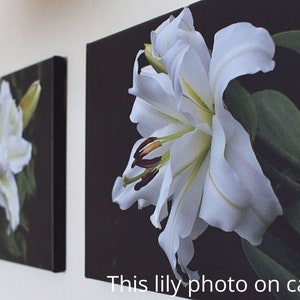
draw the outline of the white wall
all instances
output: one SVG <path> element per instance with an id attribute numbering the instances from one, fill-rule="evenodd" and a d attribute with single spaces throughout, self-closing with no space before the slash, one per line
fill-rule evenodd
<path id="1" fill-rule="evenodd" d="M 166 299 L 171 297 L 148 293 L 112 293 L 110 284 L 84 278 L 84 217 L 85 197 L 84 193 L 85 169 L 85 63 L 86 43 L 94 41 L 101 38 L 194 2 L 189 0 L 62 0 L 0 0 L 0 76 L 17 70 L 56 55 L 67 57 L 68 63 L 68 81 L 67 92 L 68 96 L 67 143 L 68 150 L 67 157 L 67 263 L 66 272 L 57 274 L 0 260 L 0 299 L 16 299 L 29 300 L 42 299 L 94 299 L 126 299 Z"/>

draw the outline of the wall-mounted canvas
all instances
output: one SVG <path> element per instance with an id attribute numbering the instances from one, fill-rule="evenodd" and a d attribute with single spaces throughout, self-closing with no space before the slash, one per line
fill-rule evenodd
<path id="1" fill-rule="evenodd" d="M 65 146 L 66 130 L 65 122 L 66 102 L 66 63 L 64 58 L 54 57 L 2 77 L 0 90 L 1 138 L 0 144 L 1 150 L 0 166 L 1 171 L 0 188 L 0 258 L 18 263 L 58 272 L 65 270 L 65 164 L 66 150 Z"/>
<path id="2" fill-rule="evenodd" d="M 204 0 L 189 6 L 189 10 L 178 10 L 87 45 L 86 168 L 86 277 L 110 282 L 112 292 L 125 290 L 127 285 L 131 294 L 151 291 L 193 299 L 293 299 L 299 295 L 300 262 L 299 200 L 300 118 L 299 114 L 300 38 L 299 1 L 295 0 L 241 0 Z"/>

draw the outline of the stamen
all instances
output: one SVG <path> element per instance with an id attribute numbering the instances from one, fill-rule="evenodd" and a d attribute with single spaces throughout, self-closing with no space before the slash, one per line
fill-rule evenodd
<path id="1" fill-rule="evenodd" d="M 154 142 L 148 145 L 143 149 L 142 150 L 138 155 L 138 158 L 142 158 L 154 150 L 162 145 L 161 142 L 157 141 Z"/>
<path id="2" fill-rule="evenodd" d="M 141 159 L 148 154 L 154 150 L 162 145 L 160 141 L 154 140 L 147 143 L 143 142 L 138 148 L 134 155 L 134 158 L 138 160 Z M 144 145 L 144 147 L 140 147 L 142 146 L 143 143 Z"/>
<path id="3" fill-rule="evenodd" d="M 135 159 L 133 162 L 131 166 L 131 168 L 135 167 L 136 165 L 143 168 L 151 168 L 155 166 L 160 162 L 162 157 L 160 156 L 161 157 L 157 157 L 150 159 Z"/>
<path id="4" fill-rule="evenodd" d="M 145 186 L 158 174 L 159 170 L 156 168 L 152 170 L 150 171 L 152 172 L 147 173 L 143 178 L 142 176 L 142 180 L 135 184 L 134 189 L 137 191 L 141 189 L 141 188 Z"/>
<path id="5" fill-rule="evenodd" d="M 134 158 L 136 158 L 136 157 L 143 148 L 147 145 L 155 141 L 156 139 L 157 141 L 157 137 L 150 137 L 146 139 L 140 144 L 140 145 L 137 149 L 134 155 Z"/>
<path id="6" fill-rule="evenodd" d="M 194 130 L 194 126 L 183 129 L 183 130 L 167 136 L 159 137 L 150 137 L 145 139 L 141 143 L 137 148 L 133 156 L 134 159 L 131 165 L 131 168 L 138 166 L 145 170 L 133 177 L 128 177 L 125 175 L 123 175 L 122 183 L 124 187 L 135 182 L 137 182 L 133 188 L 137 191 L 148 184 L 156 175 L 161 167 L 165 165 L 170 159 L 170 150 L 166 151 L 163 155 L 152 158 L 143 158 L 147 155 L 164 144 L 179 138 L 185 134 Z"/>

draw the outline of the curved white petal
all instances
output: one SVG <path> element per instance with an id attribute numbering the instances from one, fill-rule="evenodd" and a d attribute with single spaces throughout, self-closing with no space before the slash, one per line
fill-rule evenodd
<path id="1" fill-rule="evenodd" d="M 185 169 L 196 163 L 197 159 L 204 161 L 209 151 L 210 147 L 211 140 L 211 136 L 208 135 L 199 130 L 193 130 L 175 141 L 171 147 L 170 158 L 172 169 L 173 179 L 176 180 Z"/>
<path id="2" fill-rule="evenodd" d="M 161 221 L 165 219 L 168 215 L 168 206 L 167 208 L 168 201 L 172 191 L 171 192 L 172 180 L 173 180 L 171 167 L 170 164 L 168 164 L 162 183 L 159 196 L 156 205 L 154 212 L 151 216 L 150 219 L 154 227 L 161 229 Z"/>
<path id="3" fill-rule="evenodd" d="M 213 110 L 213 97 L 212 97 L 209 84 L 208 71 L 202 58 L 198 53 L 197 49 L 191 47 L 185 54 L 182 63 L 180 70 L 180 82 L 183 94 L 187 97 L 192 99 L 197 107 L 198 110 L 202 110 L 205 105 L 209 110 Z M 206 47 L 207 55 L 209 50 Z"/>
<path id="4" fill-rule="evenodd" d="M 139 67 L 138 60 L 143 51 L 139 51 L 136 58 L 134 65 L 133 72 L 133 87 L 129 89 L 129 93 L 137 97 L 141 98 L 145 101 L 154 106 L 158 103 L 167 106 L 165 107 L 175 108 L 176 104 L 174 100 L 174 93 L 172 83 L 170 79 L 166 74 L 162 73 L 157 74 L 151 66 L 146 67 L 142 69 L 140 75 L 138 71 Z"/>
<path id="5" fill-rule="evenodd" d="M 138 74 L 138 58 L 141 52 L 137 55 L 134 68 L 134 82 L 133 87 L 128 91 L 132 94 L 136 96 L 136 98 L 130 116 L 130 120 L 135 123 L 138 123 L 138 131 L 143 136 L 149 136 L 155 131 L 165 126 L 170 123 L 176 123 L 174 124 L 188 123 L 184 115 L 178 111 L 170 78 L 165 74 L 157 74 L 152 67 L 143 68 L 141 74 Z"/>
<path id="6" fill-rule="evenodd" d="M 204 103 L 209 109 L 213 109 L 213 98 L 211 94 L 208 75 L 210 63 L 210 53 L 202 36 L 199 32 L 193 31 L 188 32 L 179 32 L 179 38 L 172 48 L 161 58 L 168 71 L 168 74 L 172 80 L 176 94 L 180 97 L 183 94 L 188 97 L 193 99 L 196 103 L 200 101 Z"/>
<path id="7" fill-rule="evenodd" d="M 217 32 L 215 36 L 210 69 L 209 76 L 211 89 L 214 93 L 216 106 L 221 105 L 223 92 L 231 80 L 239 76 L 247 74 L 253 74 L 260 71 L 267 72 L 272 70 L 275 64 L 272 59 L 274 55 L 275 49 L 274 43 L 268 32 L 264 29 L 255 27 L 249 23 L 235 23 Z"/>
<path id="8" fill-rule="evenodd" d="M 182 120 L 182 116 L 177 116 L 173 111 L 168 108 L 164 109 L 165 107 L 158 105 L 154 107 L 145 101 L 140 98 L 136 98 L 133 107 L 132 111 L 130 115 L 130 119 L 133 123 L 137 123 L 137 129 L 140 134 L 145 137 L 152 136 L 154 132 L 170 124 L 171 123 L 178 124 L 179 128 L 182 124 L 181 118 Z"/>
<path id="9" fill-rule="evenodd" d="M 153 55 L 159 58 L 165 55 L 168 50 L 175 44 L 178 38 L 178 31 L 180 30 L 185 31 L 189 31 L 194 30 L 192 14 L 188 8 L 186 8 L 175 18 L 171 17 L 157 28 L 155 31 L 151 32 L 151 41 L 153 48 Z"/>
<path id="10" fill-rule="evenodd" d="M 18 138 L 20 138 L 22 137 L 23 129 L 23 110 L 16 106 L 16 105 L 14 100 L 11 101 L 9 116 L 9 125 L 8 123 L 9 128 L 8 130 L 9 134 L 14 136 Z"/>
<path id="11" fill-rule="evenodd" d="M 7 172 L 7 173 L 0 176 L 0 206 L 2 206 L 3 207 L 5 211 L 6 217 L 9 223 L 8 232 L 16 230 L 19 224 L 19 212 L 20 208 L 19 203 L 19 199 L 17 185 L 14 176 L 11 172 Z"/>
<path id="12" fill-rule="evenodd" d="M 181 279 L 181 277 L 177 271 L 177 263 L 181 264 L 181 269 L 187 272 L 190 278 L 190 279 L 195 278 L 195 272 L 190 271 L 187 267 L 187 265 L 191 259 L 194 250 L 190 249 L 186 252 L 186 246 L 191 244 L 191 240 L 201 234 L 207 227 L 207 222 L 198 219 L 198 213 L 200 208 L 202 192 L 201 189 L 209 160 L 209 155 L 207 155 L 199 170 L 199 165 L 191 165 L 189 168 L 182 172 L 179 179 L 182 183 L 179 189 L 174 191 L 171 210 L 165 229 L 159 236 L 159 243 L 167 255 L 173 271 L 177 279 Z M 195 228 L 195 224 L 197 224 L 197 231 Z"/>
<path id="13" fill-rule="evenodd" d="M 167 202 L 170 197 L 175 198 L 174 192 L 177 193 L 180 189 L 189 179 L 189 177 L 192 172 L 190 170 L 196 165 L 195 172 L 198 172 L 197 167 L 200 167 L 202 160 L 203 162 L 208 154 L 208 152 L 210 145 L 210 137 L 199 130 L 195 130 L 184 135 L 173 143 L 170 149 L 170 163 L 166 172 L 163 184 L 164 190 L 160 195 L 154 212 L 151 218 L 153 225 L 158 228 L 161 228 L 160 222 L 167 216 L 166 212 Z M 201 194 L 202 187 L 198 186 L 199 194 Z M 190 145 L 187 150 L 186 145 Z M 196 161 L 200 162 L 198 166 Z M 185 152 L 185 156 L 181 154 Z M 188 233 L 191 229 L 187 229 Z"/>
<path id="14" fill-rule="evenodd" d="M 118 177 L 115 181 L 112 191 L 112 196 L 113 202 L 118 203 L 121 209 L 126 209 L 133 205 L 137 200 L 140 208 L 150 205 L 156 205 L 160 194 L 163 181 L 165 177 L 167 166 L 162 166 L 159 170 L 158 174 L 151 180 L 151 184 L 146 185 L 137 191 L 134 188 L 136 183 L 142 179 L 137 179 L 137 180 L 124 186 L 122 177 Z M 134 154 L 138 148 L 145 139 L 143 138 L 137 141 L 134 145 L 131 152 L 128 163 L 124 171 L 123 175 L 127 178 L 134 178 L 144 172 L 144 169 L 138 166 L 132 168 L 132 164 L 134 160 Z M 168 151 L 172 143 L 167 143 L 154 150 L 145 157 L 148 159 L 161 156 Z M 170 133 L 174 128 L 174 124 L 169 124 L 169 125 L 152 134 L 164 135 Z M 175 133 L 176 131 L 176 125 L 175 127 Z"/>
<path id="15" fill-rule="evenodd" d="M 235 230 L 239 235 L 255 245 L 259 244 L 266 229 L 274 220 L 278 215 L 282 214 L 282 209 L 278 199 L 274 192 L 269 180 L 263 173 L 251 146 L 249 136 L 243 127 L 232 116 L 228 114 L 227 118 L 227 123 L 230 122 L 235 123 L 234 130 L 227 140 L 226 154 L 226 158 L 228 162 L 235 170 L 239 177 L 250 192 L 251 196 L 249 200 L 249 205 L 246 214 L 239 222 Z"/>
<path id="16" fill-rule="evenodd" d="M 29 162 L 31 158 L 31 152 L 32 148 L 31 144 L 22 138 L 17 138 L 13 136 L 9 138 L 8 143 L 8 159 L 11 171 L 15 174 L 16 174 L 23 170 L 23 169 Z"/>
<path id="17" fill-rule="evenodd" d="M 211 148 L 211 158 L 209 167 L 206 176 L 201 208 L 199 216 L 209 224 L 215 227 L 220 228 L 225 231 L 233 231 L 240 219 L 243 215 L 248 205 L 251 195 L 244 184 L 230 164 L 226 161 L 226 136 L 221 123 L 217 116 L 214 116 L 213 121 L 213 132 Z"/>
<path id="18" fill-rule="evenodd" d="M 210 168 L 207 174 L 201 209 L 199 216 L 212 226 L 218 227 L 226 231 L 234 231 L 254 245 L 258 245 L 262 241 L 262 237 L 266 229 L 282 211 L 281 206 L 273 190 L 269 181 L 264 175 L 251 147 L 249 136 L 243 127 L 225 110 L 218 118 L 214 117 L 213 125 L 212 158 Z"/>
<path id="19" fill-rule="evenodd" d="M 182 64 L 184 57 L 190 46 L 184 41 L 182 40 L 178 40 L 174 46 L 162 57 L 162 61 L 163 63 L 166 68 L 168 75 L 169 76 L 174 87 L 174 90 L 177 96 L 180 95 L 181 89 L 180 80 L 181 76 L 180 72 Z"/>
<path id="20" fill-rule="evenodd" d="M 16 134 L 20 137 L 22 130 L 20 131 L 20 124 L 22 129 L 22 112 L 17 109 L 14 99 L 12 97 L 9 84 L 7 81 L 2 81 L 0 89 L 0 118 L 1 122 L 0 131 L 0 143 L 6 143 L 7 138 L 12 134 Z"/>
<path id="21" fill-rule="evenodd" d="M 155 205 L 157 201 L 159 195 L 161 183 L 162 182 L 164 173 L 161 169 L 159 173 L 152 181 L 154 185 L 155 183 L 156 188 L 154 189 L 152 185 L 148 185 L 142 188 L 138 191 L 134 191 L 134 184 L 131 184 L 125 187 L 123 186 L 122 181 L 122 177 L 117 177 L 114 184 L 112 192 L 112 198 L 114 203 L 117 203 L 122 210 L 125 210 L 132 206 L 134 203 L 138 202 L 138 207 L 141 208 L 145 207 L 149 205 Z"/>
<path id="22" fill-rule="evenodd" d="M 161 168 L 158 174 L 154 178 L 151 185 L 149 184 L 139 190 L 138 191 L 134 190 L 134 183 L 131 184 L 125 187 L 123 185 L 123 181 L 122 177 L 117 177 L 114 184 L 112 191 L 112 198 L 114 203 L 117 203 L 122 210 L 125 210 L 132 206 L 136 202 L 138 202 L 138 207 L 141 208 L 145 207 L 149 205 L 156 205 L 159 196 L 161 184 L 163 180 L 164 176 L 164 168 Z"/>
<path id="23" fill-rule="evenodd" d="M 178 251 L 177 250 L 178 263 L 181 268 L 182 272 L 188 274 L 189 280 L 197 280 L 199 279 L 199 275 L 197 271 L 193 271 L 191 270 L 187 267 L 188 265 L 191 261 L 194 255 L 195 249 L 194 250 L 193 240 L 197 239 L 206 229 L 209 226 L 206 222 L 199 218 L 198 217 L 195 221 L 193 229 L 191 235 L 183 239 L 180 238 L 180 241 Z M 179 279 L 181 278 L 176 278 Z"/>

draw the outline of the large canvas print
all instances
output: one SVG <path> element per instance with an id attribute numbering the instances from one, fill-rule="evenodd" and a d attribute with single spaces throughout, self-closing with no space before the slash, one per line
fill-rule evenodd
<path id="1" fill-rule="evenodd" d="M 204 0 L 87 45 L 86 167 L 86 277 L 110 282 L 112 294 L 116 291 L 135 293 L 150 291 L 192 299 L 297 299 L 299 295 L 300 262 L 299 209 L 300 116 L 299 111 L 300 40 L 299 1 L 229 0 Z"/>
<path id="2" fill-rule="evenodd" d="M 66 133 L 65 122 L 66 100 L 65 96 L 66 80 L 66 63 L 64 58 L 54 57 L 2 77 L 0 84 L 0 126 L 1 130 L 0 137 L 0 237 L 0 258 L 11 261 L 56 272 L 65 270 L 65 141 Z"/>

